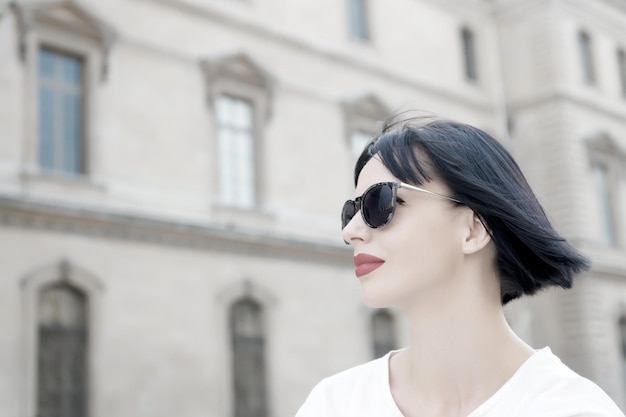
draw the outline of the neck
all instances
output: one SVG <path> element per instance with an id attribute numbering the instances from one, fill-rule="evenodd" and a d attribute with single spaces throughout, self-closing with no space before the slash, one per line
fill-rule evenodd
<path id="1" fill-rule="evenodd" d="M 413 303 L 413 307 L 403 310 L 409 319 L 411 331 L 409 348 L 396 355 L 391 371 L 392 391 L 405 415 L 411 416 L 410 410 L 432 410 L 431 415 L 462 416 L 467 415 L 497 391 L 532 354 L 533 350 L 516 336 L 507 324 L 498 295 L 494 297 L 467 287 L 460 290 L 456 297 L 448 292 L 444 297 L 430 296 L 426 299 Z"/>

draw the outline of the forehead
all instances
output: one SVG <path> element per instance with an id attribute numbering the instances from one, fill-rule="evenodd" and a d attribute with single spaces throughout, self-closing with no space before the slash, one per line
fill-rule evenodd
<path id="1" fill-rule="evenodd" d="M 365 165 L 359 175 L 355 192 L 357 196 L 362 194 L 367 188 L 376 183 L 390 181 L 399 182 L 399 179 L 394 176 L 383 164 L 380 160 L 378 156 L 374 155 Z"/>

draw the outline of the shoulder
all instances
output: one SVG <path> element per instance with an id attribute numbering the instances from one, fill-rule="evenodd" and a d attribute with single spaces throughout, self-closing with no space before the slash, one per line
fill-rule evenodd
<path id="1" fill-rule="evenodd" d="M 360 408 L 364 408 L 367 403 L 379 403 L 384 400 L 385 387 L 387 383 L 389 353 L 381 358 L 356 366 L 324 379 L 315 386 L 298 412 L 295 417 L 348 416 L 357 416 Z"/>
<path id="2" fill-rule="evenodd" d="M 608 395 L 595 383 L 581 376 L 562 363 L 560 359 L 551 352 L 549 348 L 543 348 L 533 357 L 520 380 L 519 390 L 516 394 L 524 397 L 524 415 L 564 417 L 577 416 L 600 417 L 624 417 L 624 415 Z"/>

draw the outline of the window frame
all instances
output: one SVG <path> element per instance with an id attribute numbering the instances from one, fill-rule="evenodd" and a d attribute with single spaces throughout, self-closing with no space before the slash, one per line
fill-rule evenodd
<path id="1" fill-rule="evenodd" d="M 346 8 L 346 12 L 348 23 L 348 29 L 350 37 L 352 40 L 360 42 L 367 43 L 371 41 L 370 17 L 368 0 L 347 0 Z"/>
<path id="2" fill-rule="evenodd" d="M 595 86 L 597 83 L 597 75 L 594 57 L 594 45 L 593 40 L 587 31 L 583 30 L 579 30 L 577 35 L 577 39 L 579 60 L 579 65 L 584 83 L 591 86 Z"/>
<path id="3" fill-rule="evenodd" d="M 236 301 L 246 298 L 252 299 L 262 307 L 264 316 L 265 334 L 265 358 L 266 376 L 270 376 L 272 372 L 272 365 L 270 361 L 273 341 L 272 336 L 275 310 L 278 300 L 274 293 L 257 283 L 252 278 L 236 279 L 233 283 L 224 287 L 217 293 L 214 312 L 219 331 L 223 336 L 226 343 L 220 344 L 220 351 L 216 360 L 218 364 L 216 372 L 223 383 L 216 387 L 216 396 L 219 400 L 217 407 L 220 414 L 234 416 L 235 411 L 234 404 L 235 397 L 234 388 L 234 378 L 232 365 L 233 359 L 233 354 L 230 343 L 230 333 L 229 320 L 230 308 Z M 274 395 L 271 377 L 266 382 L 266 398 L 267 414 L 272 416 Z"/>
<path id="4" fill-rule="evenodd" d="M 603 230 L 607 224 L 613 226 L 612 238 L 606 239 L 604 235 L 598 237 L 598 243 L 610 249 L 622 249 L 626 247 L 626 237 L 624 232 L 626 224 L 626 219 L 620 215 L 626 207 L 622 207 L 623 197 L 621 193 L 622 188 L 621 184 L 626 178 L 626 152 L 622 151 L 609 134 L 601 134 L 588 141 L 587 145 L 589 154 L 589 173 L 592 186 L 591 194 L 594 200 L 594 205 L 597 209 L 598 224 Z M 598 165 L 606 168 L 606 183 L 609 207 L 604 209 L 597 186 L 595 176 Z M 603 217 L 609 212 L 611 217 L 608 221 Z"/>
<path id="5" fill-rule="evenodd" d="M 101 345 L 100 341 L 101 305 L 102 296 L 105 289 L 100 279 L 86 270 L 66 260 L 61 260 L 53 264 L 41 267 L 30 272 L 23 276 L 20 283 L 22 301 L 21 350 L 22 375 L 20 387 L 20 417 L 30 417 L 36 415 L 37 407 L 37 387 L 38 367 L 37 363 L 39 343 L 38 326 L 38 307 L 39 295 L 44 288 L 57 284 L 67 284 L 81 291 L 87 299 L 88 307 L 87 327 L 88 331 L 87 350 L 87 391 L 86 395 L 87 407 L 87 416 L 94 416 L 97 409 L 99 397 L 99 387 L 97 377 L 100 373 L 100 360 L 99 349 Z"/>
<path id="6" fill-rule="evenodd" d="M 463 26 L 460 31 L 462 54 L 465 80 L 472 83 L 476 83 L 479 82 L 476 37 L 475 32 L 467 26 Z"/>
<path id="7" fill-rule="evenodd" d="M 217 137 L 216 100 L 222 96 L 229 96 L 248 101 L 251 105 L 253 112 L 253 157 L 254 193 L 255 199 L 252 207 L 242 207 L 222 204 L 220 192 L 219 162 L 215 160 L 215 167 L 212 171 L 213 179 L 211 183 L 214 191 L 211 206 L 237 210 L 258 211 L 263 209 L 265 201 L 264 152 L 264 135 L 272 114 L 271 110 L 273 87 L 273 79 L 247 55 L 242 53 L 231 53 L 201 60 L 200 66 L 205 79 L 207 92 L 207 99 L 210 109 L 210 116 L 213 126 L 213 134 L 211 139 L 211 149 L 213 154 L 217 156 Z"/>
<path id="8" fill-rule="evenodd" d="M 375 137 L 381 129 L 381 123 L 389 114 L 389 108 L 374 93 L 367 93 L 341 101 L 341 105 L 344 119 L 344 138 L 350 157 L 350 165 L 353 169 L 355 162 L 353 148 L 353 136 L 357 131 Z"/>
<path id="9" fill-rule="evenodd" d="M 23 116 L 24 135 L 22 165 L 22 180 L 35 180 L 50 179 L 74 182 L 81 181 L 96 182 L 101 165 L 100 158 L 102 153 L 97 151 L 96 130 L 92 115 L 97 113 L 96 107 L 98 86 L 107 79 L 109 64 L 109 55 L 116 38 L 115 32 L 107 25 L 82 6 L 67 2 L 47 3 L 36 3 L 28 4 L 16 3 L 11 6 L 17 16 L 18 30 L 18 52 L 24 64 L 24 92 Z M 84 67 L 83 92 L 83 172 L 78 175 L 41 169 L 39 161 L 39 54 L 43 48 L 82 58 Z"/>
<path id="10" fill-rule="evenodd" d="M 222 94 L 215 98 L 215 106 L 216 154 L 218 158 L 217 163 L 217 193 L 219 204 L 226 207 L 231 207 L 239 209 L 254 209 L 258 204 L 257 192 L 259 185 L 257 179 L 257 160 L 256 122 L 254 115 L 254 103 L 245 98 L 238 97 L 230 94 Z M 248 135 L 248 150 L 251 154 L 249 159 L 245 161 L 236 160 L 236 164 L 250 164 L 249 168 L 252 178 L 245 180 L 246 186 L 251 188 L 246 194 L 242 202 L 237 196 L 232 197 L 224 187 L 239 187 L 238 181 L 232 179 L 228 181 L 223 177 L 224 173 L 224 160 L 222 152 L 223 140 L 222 136 L 224 127 L 227 130 L 237 130 L 238 126 L 224 126 L 220 121 L 218 115 L 218 111 L 219 104 L 221 99 L 228 99 L 232 101 L 245 103 L 248 107 L 250 112 Z"/>
<path id="11" fill-rule="evenodd" d="M 373 358 L 378 358 L 383 356 L 391 350 L 397 349 L 398 343 L 397 320 L 393 313 L 387 309 L 378 309 L 371 314 L 370 321 L 370 326 L 371 342 Z M 391 332 L 391 340 L 385 341 L 383 350 L 378 348 L 382 343 L 378 343 L 376 335 L 377 331 L 376 327 L 376 321 L 378 317 L 383 317 L 389 322 L 385 323 L 391 327 L 385 330 Z"/>
<path id="12" fill-rule="evenodd" d="M 269 415 L 268 404 L 268 383 L 266 341 L 266 335 L 265 314 L 263 304 L 250 296 L 243 296 L 232 302 L 229 307 L 229 327 L 232 358 L 231 364 L 233 384 L 232 389 L 233 394 L 232 399 L 233 415 L 236 417 L 266 417 Z M 257 380 L 262 386 L 256 388 L 260 388 L 262 400 L 261 409 L 252 415 L 247 415 L 246 410 L 241 408 L 245 402 L 239 397 L 238 388 L 240 381 L 237 374 L 241 364 L 240 358 L 237 354 L 246 343 L 259 344 L 260 352 L 255 352 L 255 359 L 261 362 L 256 364 L 260 369 L 261 373 Z M 236 309 L 239 305 L 244 306 L 251 305 L 259 316 L 257 325 L 259 327 L 253 330 L 258 333 L 254 338 L 247 337 L 254 340 L 245 341 L 246 337 L 240 334 L 238 336 L 235 321 Z M 243 375 L 244 380 L 248 378 Z"/>
<path id="13" fill-rule="evenodd" d="M 616 53 L 617 57 L 617 65 L 619 84 L 620 82 L 621 98 L 626 99 L 626 48 L 618 48 Z"/>
<path id="14" fill-rule="evenodd" d="M 41 152 L 42 140 L 39 129 L 37 133 L 37 165 L 39 172 L 45 175 L 70 176 L 86 176 L 89 168 L 87 155 L 88 153 L 88 143 L 86 136 L 88 120 L 86 116 L 86 112 L 87 108 L 86 103 L 87 99 L 86 88 L 86 63 L 84 57 L 79 55 L 42 44 L 38 51 L 38 64 L 42 53 L 46 51 L 55 55 L 58 57 L 73 58 L 80 62 L 81 78 L 79 85 L 80 106 L 79 136 L 77 145 L 78 157 L 78 166 L 75 171 L 71 171 L 60 168 L 55 163 L 53 168 L 44 167 L 41 158 Z M 41 115 L 42 105 L 41 101 L 42 81 L 42 77 L 38 69 L 38 76 L 37 80 L 38 86 L 37 111 L 38 128 L 41 127 Z M 65 137 L 55 137 L 53 139 L 55 149 L 59 146 L 59 141 L 64 141 Z M 55 105 L 54 110 L 59 111 L 65 116 L 64 110 L 58 109 Z M 61 150 L 62 159 L 66 156 L 65 152 Z M 58 156 L 55 151 L 55 160 Z"/>

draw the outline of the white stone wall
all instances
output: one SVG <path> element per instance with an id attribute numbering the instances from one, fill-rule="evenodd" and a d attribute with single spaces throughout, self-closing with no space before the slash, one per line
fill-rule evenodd
<path id="1" fill-rule="evenodd" d="M 107 57 L 95 46 L 89 51 L 90 75 L 89 88 L 90 176 L 77 182 L 39 174 L 35 168 L 32 146 L 36 104 L 33 61 L 19 58 L 20 36 L 15 12 L 0 16 L 0 241 L 7 242 L 1 254 L 0 305 L 5 306 L 0 344 L 0 417 L 26 416 L 33 393 L 21 384 L 28 361 L 24 334 L 30 327 L 24 320 L 24 281 L 32 272 L 65 260 L 93 274 L 103 286 L 96 323 L 97 345 L 93 346 L 91 399 L 93 416 L 231 416 L 232 397 L 226 313 L 228 301 L 251 285 L 267 309 L 267 355 L 270 414 L 277 417 L 291 417 L 312 386 L 323 377 L 371 358 L 367 310 L 361 303 L 351 264 L 351 251 L 341 243 L 338 214 L 341 203 L 352 194 L 352 158 L 343 103 L 371 94 L 391 110 L 410 107 L 474 124 L 497 136 L 514 152 L 557 228 L 591 255 L 596 265 L 569 293 L 553 291 L 506 309 L 516 330 L 535 347 L 549 344 L 570 366 L 601 384 L 622 406 L 626 406 L 617 320 L 626 310 L 624 248 L 607 251 L 596 243 L 598 208 L 591 194 L 586 139 L 605 132 L 624 148 L 626 101 L 620 98 L 613 47 L 626 44 L 626 13 L 592 1 L 422 1 L 370 2 L 371 43 L 358 43 L 349 38 L 343 2 L 320 1 L 82 0 L 77 3 L 116 34 Z M 232 53 L 243 54 L 267 74 L 270 86 L 269 112 L 259 148 L 261 206 L 251 212 L 218 206 L 214 127 L 208 84 L 199 62 Z M 597 88 L 582 84 L 575 33 L 582 28 L 592 35 L 596 49 Z M 464 78 L 459 31 L 464 25 L 475 32 L 478 58 L 478 83 L 468 83 Z M 31 54 L 38 40 L 36 27 L 25 37 Z M 99 78 L 102 61 L 109 63 L 106 79 Z M 69 35 L 54 27 L 56 41 Z M 512 137 L 508 140 L 507 116 L 513 124 Z M 70 37 L 69 44 L 92 45 Z"/>

